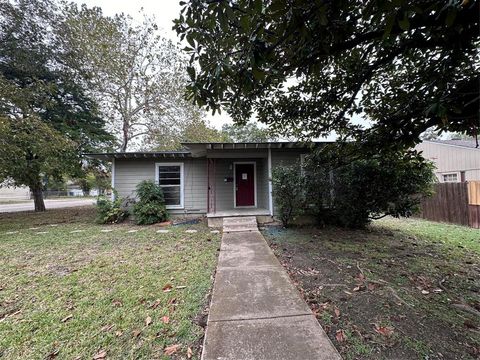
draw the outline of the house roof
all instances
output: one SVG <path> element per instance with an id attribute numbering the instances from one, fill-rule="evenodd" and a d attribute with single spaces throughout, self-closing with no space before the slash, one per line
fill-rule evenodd
<path id="1" fill-rule="evenodd" d="M 455 146 L 463 147 L 467 148 L 480 149 L 477 144 L 477 141 L 474 139 L 463 139 L 459 140 L 425 140 L 425 142 L 439 143 L 439 144 Z"/>
<path id="2" fill-rule="evenodd" d="M 85 156 L 102 160 L 122 159 L 149 158 L 184 158 L 191 157 L 191 152 L 186 150 L 182 150 L 180 151 L 169 151 L 147 152 L 118 152 L 96 153 L 88 153 L 84 154 Z"/>
<path id="3" fill-rule="evenodd" d="M 186 150 L 172 151 L 144 152 L 118 152 L 96 153 L 86 153 L 85 156 L 102 160 L 121 159 L 148 158 L 180 158 L 204 156 L 207 150 L 209 151 L 222 150 L 245 150 L 268 149 L 298 149 L 318 146 L 318 145 L 327 142 L 263 142 L 221 143 L 216 142 L 212 143 L 182 143 L 185 149 Z"/>
<path id="4" fill-rule="evenodd" d="M 303 148 L 311 146 L 315 146 L 319 144 L 326 143 L 326 141 L 320 142 L 289 142 L 283 141 L 285 142 L 238 142 L 234 143 L 230 142 L 186 142 L 182 143 L 186 148 L 190 148 L 193 146 L 200 146 L 204 147 L 208 149 L 233 149 L 256 148 Z"/>

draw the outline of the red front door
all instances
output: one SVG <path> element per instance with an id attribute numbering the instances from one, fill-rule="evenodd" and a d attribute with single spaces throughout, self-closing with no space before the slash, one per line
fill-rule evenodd
<path id="1" fill-rule="evenodd" d="M 235 192 L 236 200 L 236 206 L 255 206 L 255 177 L 254 164 L 235 164 L 235 176 L 236 188 Z"/>

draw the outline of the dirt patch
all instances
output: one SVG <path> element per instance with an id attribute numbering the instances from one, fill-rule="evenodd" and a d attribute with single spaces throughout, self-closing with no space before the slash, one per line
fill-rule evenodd
<path id="1" fill-rule="evenodd" d="M 335 345 L 346 359 L 476 359 L 480 358 L 480 316 L 475 315 L 480 308 L 480 271 L 478 255 L 469 253 L 463 256 L 447 251 L 445 246 L 413 236 L 378 227 L 367 231 L 351 231 L 334 228 L 321 229 L 317 228 L 292 229 L 266 228 L 263 234 Z"/>

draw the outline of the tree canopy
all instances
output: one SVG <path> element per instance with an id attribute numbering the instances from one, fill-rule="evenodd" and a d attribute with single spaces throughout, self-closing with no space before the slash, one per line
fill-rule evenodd
<path id="1" fill-rule="evenodd" d="M 224 124 L 222 127 L 222 132 L 228 137 L 229 141 L 234 142 L 262 142 L 275 141 L 277 138 L 270 132 L 268 128 L 263 128 L 259 127 L 255 122 L 249 122 L 244 124 Z"/>
<path id="2" fill-rule="evenodd" d="M 84 5 L 79 8 L 72 3 L 68 9 L 68 16 L 64 26 L 64 42 L 67 48 L 71 49 L 70 57 L 85 76 L 88 87 L 93 98 L 97 99 L 102 113 L 107 120 L 111 131 L 117 136 L 120 151 L 130 150 L 134 147 L 153 148 L 178 147 L 178 141 L 192 126 L 205 127 L 204 114 L 197 106 L 185 100 L 185 88 L 188 78 L 186 67 L 188 62 L 185 56 L 173 42 L 163 37 L 158 29 L 154 18 L 146 16 L 140 24 L 125 14 L 118 14 L 112 17 L 104 15 L 100 8 L 89 8 Z"/>
<path id="3" fill-rule="evenodd" d="M 89 97 L 76 69 L 66 56 L 68 49 L 62 45 L 59 26 L 64 20 L 63 8 L 48 0 L 19 0 L 10 2 L 0 2 L 0 105 L 2 156 L 0 160 L 0 182 L 6 179 L 15 184 L 29 186 L 34 195 L 35 210 L 45 210 L 42 195 L 43 184 L 41 179 L 46 176 L 59 178 L 66 172 L 73 174 L 81 170 L 81 153 L 109 145 L 112 137 L 105 131 L 103 119 L 99 115 L 96 102 Z"/>
<path id="4" fill-rule="evenodd" d="M 235 121 L 242 123 L 254 115 L 278 133 L 301 138 L 320 137 L 335 131 L 342 139 L 352 138 L 372 144 L 376 147 L 393 145 L 412 146 L 418 141 L 421 133 L 432 127 L 440 131 L 454 131 L 475 134 L 479 125 L 480 61 L 479 51 L 480 9 L 478 0 L 404 0 L 386 1 L 382 0 L 354 1 L 269 0 L 201 1 L 184 1 L 180 17 L 175 22 L 176 31 L 188 44 L 184 49 L 190 56 L 189 76 L 191 80 L 188 89 L 191 98 L 201 105 L 214 110 L 225 108 Z M 373 124 L 367 128 L 352 119 L 361 115 Z"/>

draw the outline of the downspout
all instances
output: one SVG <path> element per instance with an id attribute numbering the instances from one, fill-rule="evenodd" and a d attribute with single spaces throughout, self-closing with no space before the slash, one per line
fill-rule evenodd
<path id="1" fill-rule="evenodd" d="M 269 206 L 270 216 L 274 217 L 273 216 L 273 195 L 272 176 L 272 162 L 271 153 L 271 149 L 269 146 L 268 151 L 268 188 L 269 202 Z"/>

